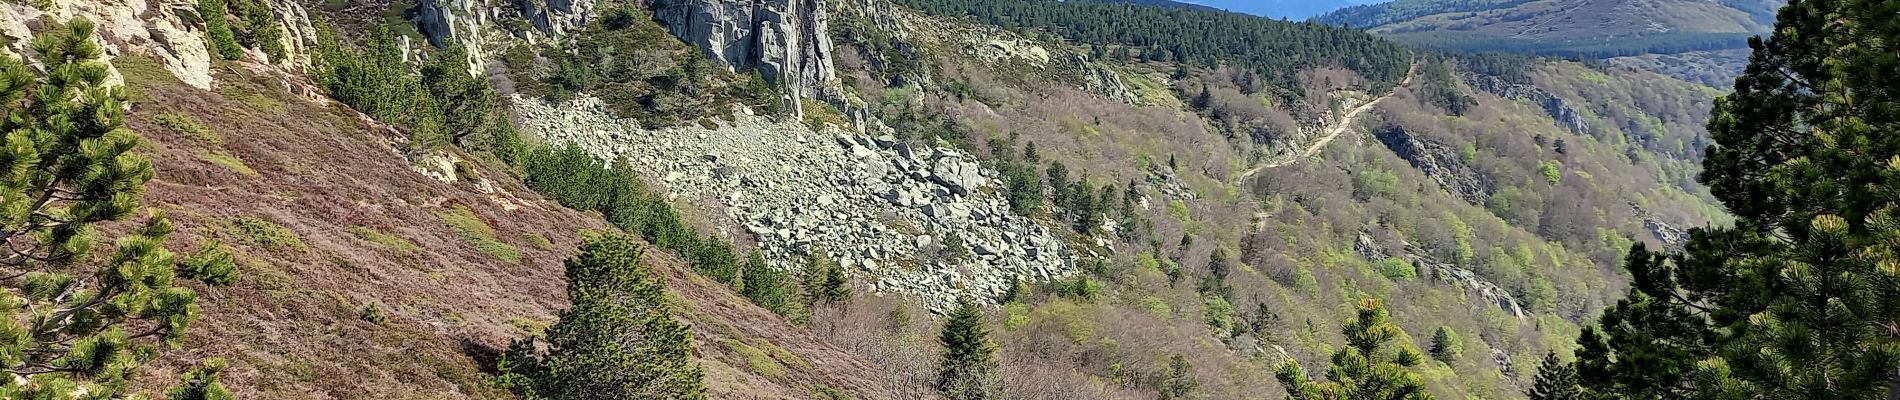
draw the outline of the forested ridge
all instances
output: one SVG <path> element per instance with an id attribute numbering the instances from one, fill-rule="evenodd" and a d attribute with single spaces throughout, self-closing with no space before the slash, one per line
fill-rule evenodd
<path id="1" fill-rule="evenodd" d="M 1408 51 L 1402 46 L 1356 30 L 1306 22 L 1287 22 L 1234 13 L 1174 7 L 1160 7 L 1102 1 L 1014 0 L 900 0 L 896 2 L 933 14 L 972 17 L 980 21 L 1012 29 L 1042 29 L 1077 42 L 1130 46 L 1146 50 L 1145 58 L 1163 61 L 1180 60 L 1209 67 L 1219 62 L 1242 65 L 1274 80 L 1278 86 L 1297 90 L 1296 76 L 1299 71 L 1320 66 L 1340 66 L 1357 72 L 1371 82 L 1373 91 L 1385 91 L 1400 81 L 1408 69 Z"/>

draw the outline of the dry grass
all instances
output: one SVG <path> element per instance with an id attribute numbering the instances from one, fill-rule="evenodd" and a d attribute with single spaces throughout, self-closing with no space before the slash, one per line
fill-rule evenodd
<path id="1" fill-rule="evenodd" d="M 234 155 L 219 152 L 209 151 L 199 152 L 198 157 L 199 160 L 220 166 L 232 172 L 247 176 L 256 176 L 260 174 L 248 165 L 241 159 Z"/>
<path id="2" fill-rule="evenodd" d="M 565 304 L 561 262 L 579 242 L 578 231 L 611 229 L 599 217 L 568 210 L 539 197 L 505 174 L 479 165 L 475 169 L 520 202 L 509 212 L 472 185 L 443 183 L 413 172 L 399 152 L 384 143 L 386 132 L 365 124 L 347 110 L 321 107 L 278 90 L 258 93 L 285 107 L 280 113 L 152 76 L 138 75 L 144 98 L 132 104 L 127 126 L 147 138 L 141 154 L 152 158 L 158 172 L 145 193 L 146 205 L 168 209 L 180 230 L 168 245 L 186 249 L 203 236 L 221 237 L 239 253 L 242 281 L 230 288 L 200 288 L 202 315 L 178 348 L 162 352 L 135 386 L 141 393 L 155 398 L 189 366 L 206 357 L 224 357 L 231 363 L 222 378 L 238 398 L 287 399 L 505 399 L 514 397 L 491 386 L 481 369 L 512 339 L 542 329 Z M 707 368 L 713 398 L 806 399 L 819 384 L 861 399 L 928 398 L 929 394 L 886 389 L 866 362 L 829 346 L 768 311 L 760 309 L 720 285 L 694 284 L 677 258 L 657 252 L 648 255 L 675 292 L 695 304 L 696 353 Z M 158 123 L 161 114 L 190 115 L 213 131 L 246 133 L 225 137 L 221 149 L 261 173 L 249 178 L 198 158 L 204 142 Z M 734 326 L 729 339 L 751 344 L 785 369 L 783 377 L 763 377 L 741 368 L 726 368 L 719 334 L 704 330 L 716 325 Z M 468 244 L 462 232 L 506 232 L 534 244 L 517 249 L 520 263 L 510 263 Z M 283 78 L 221 68 L 219 84 L 284 85 Z M 366 305 L 375 304 L 382 326 L 362 319 Z M 443 204 L 462 205 L 442 219 Z"/>

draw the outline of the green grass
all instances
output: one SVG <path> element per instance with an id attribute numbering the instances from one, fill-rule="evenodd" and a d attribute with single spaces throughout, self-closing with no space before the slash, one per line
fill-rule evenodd
<path id="1" fill-rule="evenodd" d="M 222 86 L 218 92 L 227 99 L 239 102 L 255 110 L 279 114 L 288 112 L 288 108 L 284 103 L 249 86 L 241 83 L 235 83 Z"/>
<path id="2" fill-rule="evenodd" d="M 825 385 L 821 384 L 813 387 L 812 390 L 813 394 L 817 400 L 854 400 L 856 399 L 844 391 Z"/>
<path id="3" fill-rule="evenodd" d="M 223 144 L 222 137 L 194 117 L 189 115 L 171 112 L 165 112 L 154 117 L 154 122 L 177 133 L 214 146 Z"/>
<path id="4" fill-rule="evenodd" d="M 358 238 L 378 244 L 390 249 L 405 252 L 412 252 L 419 251 L 420 247 L 412 241 L 378 229 L 364 226 L 351 226 L 347 230 Z"/>
<path id="5" fill-rule="evenodd" d="M 784 369 L 768 354 L 764 351 L 752 346 L 736 340 L 727 339 L 721 341 L 728 349 L 739 354 L 753 373 L 768 377 L 778 377 L 786 375 Z"/>
<path id="6" fill-rule="evenodd" d="M 221 152 L 202 152 L 197 155 L 199 159 L 210 163 L 218 165 L 237 173 L 248 176 L 256 176 L 260 174 L 250 167 L 241 159 L 233 155 L 226 154 Z"/>
<path id="7" fill-rule="evenodd" d="M 135 101 L 145 99 L 149 89 L 163 85 L 178 82 L 177 78 L 155 59 L 139 55 L 125 55 L 114 58 L 111 63 L 118 70 L 125 80 L 128 97 Z"/>
<path id="8" fill-rule="evenodd" d="M 230 232 L 246 243 L 279 250 L 295 250 L 301 252 L 305 252 L 309 250 L 308 246 L 293 232 L 274 222 L 262 218 L 251 216 L 244 216 L 231 219 L 229 223 Z"/>
<path id="9" fill-rule="evenodd" d="M 487 224 L 483 219 L 465 206 L 457 206 L 451 209 L 439 210 L 434 214 L 452 229 L 457 235 L 482 252 L 511 263 L 519 263 L 521 257 L 519 251 L 515 247 L 499 240 L 495 229 Z"/>

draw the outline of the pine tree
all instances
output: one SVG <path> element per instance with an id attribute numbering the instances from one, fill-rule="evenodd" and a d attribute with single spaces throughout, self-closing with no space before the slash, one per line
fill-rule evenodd
<path id="1" fill-rule="evenodd" d="M 939 338 L 945 349 L 939 368 L 935 387 L 947 398 L 953 400 L 977 400 L 1002 398 L 996 374 L 997 365 L 993 357 L 997 347 L 989 338 L 989 331 L 984 325 L 982 313 L 978 305 L 966 298 L 948 316 Z"/>
<path id="2" fill-rule="evenodd" d="M 1432 339 L 1430 351 L 1431 355 L 1436 359 L 1447 364 L 1455 362 L 1462 355 L 1462 339 L 1449 326 L 1441 326 L 1436 331 Z"/>
<path id="3" fill-rule="evenodd" d="M 1533 387 L 1528 394 L 1531 400 L 1587 400 L 1578 384 L 1577 372 L 1573 366 L 1560 360 L 1555 353 L 1548 353 L 1541 364 Z"/>
<path id="4" fill-rule="evenodd" d="M 1900 29 L 1900 19 L 1892 18 L 1895 2 L 1872 0 L 1793 1 L 1780 11 L 1772 38 L 1749 40 L 1754 54 L 1732 93 L 1716 101 L 1708 127 L 1716 145 L 1709 146 L 1700 179 L 1737 219 L 1732 227 L 1694 230 L 1680 253 L 1665 257 L 1636 246 L 1627 261 L 1633 279 L 1629 295 L 1604 312 L 1597 326 L 1582 333 L 1575 366 L 1580 384 L 1594 398 L 1629 398 L 1878 399 L 1900 386 L 1900 329 L 1900 264 L 1900 110 L 1900 61 L 1892 56 L 1892 39 Z"/>
<path id="5" fill-rule="evenodd" d="M 574 306 L 559 313 L 559 320 L 546 330 L 547 354 L 536 354 L 532 338 L 515 343 L 499 362 L 497 381 L 525 399 L 571 400 L 594 399 L 707 399 L 702 369 L 691 362 L 691 329 L 672 316 L 666 301 L 664 286 L 641 260 L 644 250 L 634 237 L 619 234 L 591 235 L 584 239 L 580 253 L 564 262 L 568 281 L 567 293 Z"/>
<path id="6" fill-rule="evenodd" d="M 1172 400 L 1189 399 L 1200 386 L 1198 379 L 1194 374 L 1191 365 L 1183 355 L 1178 353 L 1171 356 L 1167 372 L 1156 386 L 1162 400 Z"/>
<path id="7" fill-rule="evenodd" d="M 792 315 L 792 291 L 787 285 L 784 273 L 775 269 L 768 265 L 761 254 L 755 249 L 745 263 L 742 276 L 743 282 L 741 289 L 741 294 L 762 307 L 782 315 Z"/>
<path id="8" fill-rule="evenodd" d="M 201 17 L 205 19 L 208 40 L 212 49 L 220 58 L 233 61 L 241 58 L 243 49 L 237 42 L 227 17 L 228 6 L 226 0 L 200 0 L 197 5 L 197 10 Z"/>
<path id="9" fill-rule="evenodd" d="M 814 306 L 822 304 L 835 304 L 847 301 L 852 297 L 852 290 L 848 277 L 842 267 L 821 252 L 813 251 L 807 257 L 807 268 L 804 279 L 805 301 L 808 306 Z"/>
<path id="10" fill-rule="evenodd" d="M 207 360 L 199 367 L 185 374 L 183 384 L 166 391 L 166 400 L 230 400 L 234 398 L 230 391 L 220 383 L 220 375 L 226 366 L 223 359 L 214 358 Z"/>
<path id="11" fill-rule="evenodd" d="M 1387 343 L 1403 334 L 1399 327 L 1389 321 L 1387 311 L 1376 300 L 1368 299 L 1361 302 L 1356 319 L 1345 325 L 1342 330 L 1348 342 L 1346 347 L 1338 350 L 1332 355 L 1332 366 L 1325 372 L 1331 382 L 1315 382 L 1309 379 L 1296 360 L 1287 360 L 1277 368 L 1276 377 L 1294 400 L 1358 400 L 1362 399 L 1429 400 L 1434 397 L 1426 392 L 1420 377 L 1405 368 L 1414 366 L 1421 360 L 1419 355 L 1403 347 L 1389 352 L 1381 350 Z"/>
<path id="12" fill-rule="evenodd" d="M 31 69 L 19 58 L 0 56 L 0 132 L 7 132 L 0 150 L 0 243 L 0 272 L 8 276 L 0 295 L 0 367 L 7 379 L 0 379 L 0 395 L 9 398 L 69 398 L 77 390 L 92 398 L 120 398 L 139 373 L 139 365 L 166 345 L 177 345 L 199 312 L 195 290 L 180 285 L 179 277 L 217 285 L 236 281 L 235 269 L 221 250 L 205 250 L 185 269 L 162 243 L 175 228 L 162 212 L 152 211 L 144 223 L 117 238 L 113 248 L 101 258 L 91 249 L 103 239 L 98 224 L 129 219 L 139 208 L 145 183 L 154 176 L 150 161 L 133 153 L 141 138 L 124 126 L 127 96 L 121 87 L 107 86 L 108 67 L 90 21 L 78 17 L 63 25 L 51 24 L 29 44 L 43 69 Z M 218 386 L 214 374 L 195 374 L 181 391 Z"/>

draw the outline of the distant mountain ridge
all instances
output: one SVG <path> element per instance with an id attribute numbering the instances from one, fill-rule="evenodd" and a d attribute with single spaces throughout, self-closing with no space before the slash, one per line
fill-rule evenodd
<path id="1" fill-rule="evenodd" d="M 1136 4 L 1169 7 L 1176 7 L 1205 10 L 1234 12 L 1278 19 L 1304 20 L 1316 16 L 1365 3 L 1365 0 L 1202 0 L 1198 2 L 1189 2 L 1166 0 L 1104 0 Z"/>
<path id="2" fill-rule="evenodd" d="M 1403 42 L 1469 51 L 1498 51 L 1593 58 L 1725 49 L 1743 46 L 1747 37 L 1770 31 L 1774 12 L 1783 2 L 1778 0 L 1397 0 L 1385 3 L 1348 7 L 1313 18 L 1316 22 L 1360 28 Z"/>

